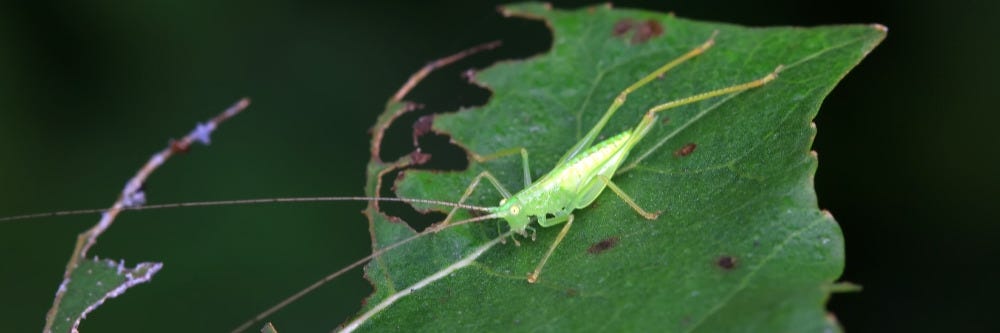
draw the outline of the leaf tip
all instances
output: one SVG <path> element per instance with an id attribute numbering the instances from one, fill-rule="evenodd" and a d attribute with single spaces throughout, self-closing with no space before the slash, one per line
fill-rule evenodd
<path id="1" fill-rule="evenodd" d="M 866 56 L 879 44 L 886 38 L 889 29 L 884 25 L 876 23 L 868 25 L 873 31 L 873 33 L 877 36 L 872 39 L 872 41 L 866 49 L 862 55 Z"/>
<path id="2" fill-rule="evenodd" d="M 825 209 L 821 209 L 821 211 L 822 217 L 831 222 L 836 223 L 836 220 L 834 216 L 829 210 Z"/>
<path id="3" fill-rule="evenodd" d="M 835 314 L 831 312 L 827 312 L 825 319 L 829 327 L 824 332 L 844 332 L 840 324 L 838 319 Z"/>

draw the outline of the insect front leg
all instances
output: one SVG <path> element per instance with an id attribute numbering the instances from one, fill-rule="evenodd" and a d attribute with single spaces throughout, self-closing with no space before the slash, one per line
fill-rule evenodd
<path id="1" fill-rule="evenodd" d="M 508 190 L 488 171 L 483 171 L 474 178 L 467 188 L 458 202 L 458 204 L 463 204 L 471 195 L 478 186 L 483 178 L 487 178 L 496 189 L 505 199 L 511 196 Z M 434 232 L 444 229 L 448 225 L 456 212 L 460 208 L 456 206 L 452 208 L 448 215 L 446 216 L 445 220 L 435 226 L 431 227 Z"/>
<path id="2" fill-rule="evenodd" d="M 482 163 L 495 159 L 519 153 L 521 154 L 523 174 L 525 189 L 532 184 L 529 159 L 527 150 L 521 147 L 506 149 L 483 156 L 471 152 L 471 158 L 477 162 Z M 506 199 L 512 196 L 493 175 L 487 171 L 485 171 L 476 177 L 466 190 L 459 203 L 464 203 L 480 182 L 481 178 L 486 177 L 502 195 Z M 457 211 L 457 208 L 453 208 L 443 222 L 435 230 L 439 230 L 447 226 Z M 517 246 L 521 245 L 515 238 L 511 237 Z M 500 226 L 498 225 L 498 233 L 500 233 Z M 504 239 L 503 243 L 507 243 Z"/>
<path id="3" fill-rule="evenodd" d="M 574 217 L 573 213 L 569 215 L 555 218 L 549 221 L 550 225 L 561 223 L 561 220 L 565 220 L 566 224 L 557 236 L 555 240 L 539 263 L 534 271 L 528 275 L 527 280 L 530 283 L 535 283 L 538 281 L 541 271 L 548 259 L 553 253 L 556 248 L 561 242 L 568 232 L 573 223 Z"/>

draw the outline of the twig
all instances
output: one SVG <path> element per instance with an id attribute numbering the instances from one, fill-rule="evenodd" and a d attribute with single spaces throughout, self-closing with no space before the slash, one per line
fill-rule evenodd
<path id="1" fill-rule="evenodd" d="M 52 306 L 47 314 L 45 331 L 50 331 L 62 299 L 66 292 L 72 274 L 78 266 L 81 260 L 85 260 L 89 249 L 96 244 L 97 237 L 107 230 L 120 212 L 131 207 L 141 206 L 144 202 L 145 196 L 142 190 L 142 186 L 151 173 L 161 166 L 168 159 L 175 154 L 188 151 L 192 143 L 199 142 L 206 145 L 210 143 L 210 135 L 216 129 L 218 125 L 243 111 L 250 103 L 249 99 L 243 98 L 220 114 L 205 123 L 199 123 L 194 130 L 179 140 L 173 141 L 164 149 L 152 156 L 142 167 L 126 184 L 121 194 L 111 207 L 104 212 L 99 222 L 88 230 L 78 235 L 75 247 L 64 273 L 64 278 L 57 292 Z"/>

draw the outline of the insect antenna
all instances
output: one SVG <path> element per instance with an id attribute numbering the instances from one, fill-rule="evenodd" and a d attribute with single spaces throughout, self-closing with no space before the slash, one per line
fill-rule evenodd
<path id="1" fill-rule="evenodd" d="M 324 277 L 298 292 L 290 296 L 252 318 L 238 327 L 232 330 L 232 332 L 241 332 L 246 330 L 271 315 L 301 298 L 316 289 L 359 266 L 385 253 L 428 234 L 458 226 L 491 219 L 499 218 L 499 214 L 495 213 L 490 214 L 453 222 L 442 228 L 437 228 L 431 227 L 424 231 L 397 242 L 381 248 L 371 254 L 356 261 Z"/>
<path id="2" fill-rule="evenodd" d="M 262 204 L 285 203 L 328 202 L 345 201 L 373 201 L 392 202 L 421 203 L 453 207 L 482 212 L 490 212 L 489 208 L 485 207 L 437 200 L 410 198 L 372 197 L 312 197 L 268 198 L 191 202 L 156 204 L 121 208 L 124 210 L 132 211 L 166 209 L 185 207 L 197 207 Z M 0 223 L 40 218 L 79 215 L 101 213 L 108 211 L 105 207 L 101 209 L 92 209 L 70 210 L 54 212 L 28 214 L 4 217 L 0 217 Z"/>

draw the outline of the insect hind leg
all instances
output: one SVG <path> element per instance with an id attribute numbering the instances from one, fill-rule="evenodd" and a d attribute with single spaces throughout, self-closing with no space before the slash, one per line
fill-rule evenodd
<path id="1" fill-rule="evenodd" d="M 675 67 L 703 53 L 714 45 L 714 39 L 718 32 L 716 30 L 706 41 L 682 55 L 663 65 L 631 85 L 618 94 L 606 112 L 590 131 L 565 154 L 556 165 L 561 164 L 586 149 L 600 134 L 600 133 L 609 120 L 625 102 L 629 94 L 635 91 L 649 83 Z"/>
<path id="2" fill-rule="evenodd" d="M 778 75 L 783 68 L 780 64 L 770 73 L 758 79 L 740 84 L 701 93 L 661 104 L 654 107 L 647 111 L 647 115 L 651 115 L 669 109 L 719 96 L 737 93 L 743 91 L 748 90 L 762 86 L 776 79 Z"/>
<path id="3" fill-rule="evenodd" d="M 755 80 L 718 89 L 700 93 L 683 98 L 667 102 L 650 108 L 643 117 L 638 125 L 633 130 L 633 136 L 629 145 L 634 144 L 643 138 L 656 123 L 657 113 L 670 109 L 716 97 L 734 94 L 763 86 L 776 79 L 783 68 L 783 65 L 778 65 L 773 71 L 762 77 Z M 666 142 L 669 136 L 659 141 L 627 165 L 617 170 L 615 174 L 621 174 L 635 167 L 642 161 Z"/>
<path id="4" fill-rule="evenodd" d="M 650 212 L 647 211 L 640 206 L 625 192 L 620 188 L 609 178 L 603 175 L 598 175 L 597 178 L 604 183 L 623 201 L 639 214 L 645 218 L 651 220 L 658 218 L 662 211 Z"/>

